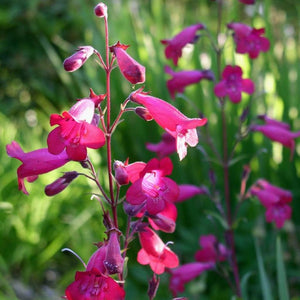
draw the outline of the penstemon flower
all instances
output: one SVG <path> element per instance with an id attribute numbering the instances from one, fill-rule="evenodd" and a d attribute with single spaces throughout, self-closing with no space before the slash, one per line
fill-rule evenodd
<path id="1" fill-rule="evenodd" d="M 55 129 L 50 132 L 47 140 L 49 152 L 55 155 L 60 154 L 65 148 L 68 155 L 71 160 L 80 161 L 85 160 L 87 156 L 87 148 L 97 149 L 105 145 L 105 136 L 102 130 L 93 124 L 94 116 L 94 102 L 88 99 L 79 100 L 68 112 L 65 111 L 61 116 L 57 114 L 51 114 L 50 121 L 51 126 L 58 125 Z"/>
<path id="2" fill-rule="evenodd" d="M 152 270 L 156 274 L 161 274 L 165 272 L 165 268 L 174 268 L 178 266 L 179 262 L 177 255 L 167 247 L 155 232 L 148 227 L 145 227 L 143 231 L 139 232 L 139 238 L 142 248 L 138 253 L 137 260 L 140 264 L 145 265 L 149 264 Z"/>
<path id="3" fill-rule="evenodd" d="M 6 146 L 6 150 L 8 155 L 21 161 L 22 165 L 17 169 L 19 191 L 20 190 L 27 195 L 28 193 L 24 183 L 25 178 L 28 182 L 32 182 L 37 179 L 38 175 L 46 173 L 61 167 L 71 160 L 70 159 L 65 151 L 63 151 L 58 155 L 54 155 L 50 153 L 47 148 L 40 149 L 25 153 L 17 142 L 13 141 L 12 143 Z"/>
<path id="4" fill-rule="evenodd" d="M 255 88 L 254 84 L 250 79 L 246 79 L 242 78 L 242 70 L 240 66 L 235 66 L 227 65 L 224 69 L 222 73 L 222 80 L 214 86 L 214 92 L 217 97 L 223 97 L 228 96 L 230 100 L 234 103 L 239 103 L 242 98 L 242 91 L 249 94 L 253 94 Z"/>
<path id="5" fill-rule="evenodd" d="M 165 52 L 166 58 L 168 59 L 172 59 L 175 66 L 177 66 L 178 63 L 178 59 L 182 56 L 182 51 L 183 47 L 190 43 L 194 43 L 197 39 L 198 37 L 196 32 L 205 28 L 204 24 L 200 24 L 195 24 L 187 27 L 176 35 L 171 39 L 167 39 L 161 40 L 162 44 L 166 45 Z"/>
<path id="6" fill-rule="evenodd" d="M 187 145 L 194 147 L 198 144 L 198 138 L 196 128 L 202 126 L 206 124 L 207 120 L 206 118 L 196 118 L 192 119 L 188 118 L 173 106 L 170 104 L 158 98 L 156 98 L 145 93 L 140 90 L 138 90 L 130 94 L 129 99 L 132 101 L 140 104 L 146 107 L 148 111 L 156 122 L 171 135 L 176 139 L 176 149 L 181 161 L 187 154 Z"/>
<path id="7" fill-rule="evenodd" d="M 262 36 L 265 32 L 265 28 L 256 29 L 242 23 L 230 23 L 226 26 L 234 31 L 234 40 L 236 44 L 236 52 L 242 54 L 248 53 L 250 58 L 253 59 L 257 58 L 260 52 L 267 52 L 270 47 L 270 43 L 268 39 Z"/>
<path id="8" fill-rule="evenodd" d="M 175 201 L 179 193 L 179 189 L 176 183 L 172 180 L 166 176 L 171 174 L 173 167 L 171 160 L 167 157 L 159 161 L 159 160 L 155 158 L 151 160 L 146 164 L 144 168 L 139 174 L 139 178 L 136 179 L 127 191 L 126 195 L 126 199 L 130 204 L 135 205 L 139 205 L 145 202 L 146 204 L 146 209 L 149 214 L 154 215 L 160 212 L 165 208 L 166 202 L 170 202 Z"/>

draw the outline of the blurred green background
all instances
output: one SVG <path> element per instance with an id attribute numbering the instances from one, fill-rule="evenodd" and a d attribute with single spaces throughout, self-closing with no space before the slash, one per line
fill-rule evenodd
<path id="1" fill-rule="evenodd" d="M 14 140 L 18 141 L 25 151 L 46 147 L 46 138 L 50 130 L 49 115 L 69 109 L 76 99 L 88 96 L 90 86 L 97 93 L 104 93 L 104 73 L 91 58 L 81 70 L 71 74 L 63 71 L 62 62 L 80 45 L 92 45 L 101 52 L 104 48 L 104 23 L 93 15 L 93 8 L 98 1 L 78 0 L 61 1 L 55 0 L 2 0 L 0 6 L 0 121 L 0 246 L 0 299 L 60 299 L 66 286 L 73 281 L 75 270 L 84 270 L 78 259 L 60 251 L 64 247 L 73 248 L 86 262 L 95 249 L 93 243 L 104 239 L 100 210 L 96 201 L 90 201 L 90 192 L 95 188 L 83 178 L 79 178 L 66 190 L 52 199 L 44 195 L 44 187 L 60 176 L 61 172 L 69 170 L 81 170 L 79 164 L 71 163 L 56 171 L 40 176 L 34 184 L 27 184 L 30 195 L 26 196 L 17 190 L 16 169 L 21 163 L 6 156 L 5 145 Z M 254 240 L 258 240 L 274 299 L 277 299 L 275 240 L 279 234 L 282 238 L 284 259 L 291 298 L 300 299 L 300 143 L 298 139 L 294 159 L 290 162 L 288 150 L 256 133 L 248 137 L 237 149 L 238 162 L 230 168 L 232 202 L 237 201 L 243 165 L 252 158 L 249 185 L 261 177 L 293 192 L 293 217 L 280 232 L 275 230 L 273 225 L 264 222 L 264 210 L 255 198 L 242 203 L 239 216 L 241 220 L 236 231 L 236 242 L 241 276 L 250 299 L 262 299 L 262 287 L 259 282 Z M 238 117 L 250 102 L 249 119 L 265 112 L 271 117 L 290 123 L 293 131 L 300 130 L 299 106 L 300 94 L 300 3 L 296 0 L 257 0 L 256 6 L 246 6 L 235 0 L 226 0 L 223 28 L 226 22 L 235 21 L 266 28 L 266 36 L 271 40 L 271 50 L 252 62 L 247 56 L 235 55 L 231 37 L 226 44 L 224 64 L 241 64 L 246 77 L 251 77 L 256 84 L 256 93 L 250 97 L 245 95 L 240 106 L 228 104 L 229 146 L 234 142 Z M 168 77 L 163 70 L 165 64 L 173 65 L 164 58 L 164 49 L 159 40 L 172 37 L 186 26 L 199 22 L 204 23 L 215 38 L 217 9 L 215 2 L 207 0 L 130 0 L 108 0 L 110 43 L 120 42 L 131 45 L 127 52 L 148 69 L 145 89 L 155 96 L 171 102 L 165 83 Z M 178 205 L 179 212 L 176 233 L 162 236 L 165 241 L 175 240 L 173 247 L 183 263 L 191 262 L 195 252 L 199 249 L 198 238 L 201 234 L 213 233 L 223 242 L 222 227 L 213 215 L 214 208 L 209 198 L 201 196 Z M 113 158 L 124 161 L 128 156 L 131 162 L 139 160 L 147 161 L 154 156 L 144 148 L 145 142 L 159 142 L 162 131 L 154 122 L 146 123 L 133 114 L 128 114 L 113 138 Z M 221 124 L 218 104 L 212 93 L 213 84 L 208 81 L 187 88 L 184 98 L 179 96 L 174 104 L 190 117 L 197 117 L 197 110 L 209 118 L 210 133 L 218 149 L 221 148 Z M 211 164 L 216 172 L 217 188 L 221 190 L 223 182 L 221 170 L 216 164 L 208 162 L 200 148 L 189 149 L 189 154 L 180 164 L 176 154 L 172 155 L 174 170 L 172 176 L 178 183 L 209 184 L 208 172 Z M 229 299 L 232 291 L 217 274 L 211 272 L 188 284 L 185 295 L 192 299 Z M 151 274 L 148 268 L 135 263 L 139 245 L 135 240 L 129 250 L 129 270 L 126 290 L 128 299 L 146 299 L 147 282 Z M 216 68 L 216 58 L 208 39 L 204 37 L 186 49 L 177 69 Z M 112 96 L 115 110 L 134 88 L 122 78 L 119 70 L 112 72 Z M 99 166 L 101 180 L 105 186 L 105 161 L 100 152 L 90 152 L 93 161 Z M 167 274 L 162 276 L 157 299 L 172 299 L 167 287 L 169 278 Z M 254 156 L 263 147 L 267 153 Z M 204 142 L 200 145 L 209 151 Z M 119 224 L 124 225 L 122 217 Z"/>

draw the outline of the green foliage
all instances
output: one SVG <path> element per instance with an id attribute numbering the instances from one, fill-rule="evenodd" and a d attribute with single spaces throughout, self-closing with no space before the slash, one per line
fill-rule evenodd
<path id="1" fill-rule="evenodd" d="M 6 156 L 5 145 L 16 139 L 27 152 L 46 146 L 46 138 L 50 129 L 49 115 L 69 108 L 76 99 L 86 97 L 91 86 L 97 94 L 104 91 L 104 72 L 95 68 L 92 59 L 78 72 L 70 74 L 63 70 L 62 63 L 78 46 L 91 44 L 101 51 L 103 47 L 103 23 L 93 16 L 92 7 L 97 2 L 77 0 L 68 1 L 4 0 L 0 6 L 0 25 L 2 34 L 0 38 L 0 99 L 1 103 L 0 122 L 0 236 L 1 240 L 0 261 L 0 299 L 23 299 L 21 294 L 16 295 L 16 283 L 22 283 L 33 295 L 31 299 L 53 299 L 63 295 L 64 288 L 72 281 L 76 270 L 83 270 L 82 265 L 73 257 L 59 252 L 64 247 L 73 248 L 86 262 L 95 248 L 92 243 L 104 240 L 104 230 L 97 201 L 89 199 L 93 189 L 84 178 L 79 178 L 60 194 L 52 198 L 44 196 L 44 186 L 56 179 L 64 170 L 81 170 L 79 165 L 71 163 L 59 170 L 39 177 L 33 184 L 27 184 L 30 196 L 23 195 L 17 189 L 16 170 L 20 163 Z M 284 227 L 276 249 L 272 233 L 274 228 L 263 221 L 264 211 L 253 198 L 241 204 L 239 217 L 243 218 L 237 226 L 236 240 L 244 290 L 249 299 L 259 299 L 263 291 L 264 299 L 271 299 L 271 287 L 276 285 L 276 267 L 280 300 L 299 295 L 300 208 L 299 199 L 300 154 L 299 141 L 293 162 L 289 161 L 289 151 L 269 141 L 258 134 L 252 134 L 238 147 L 239 161 L 231 165 L 230 170 L 233 202 L 237 199 L 242 171 L 241 165 L 252 158 L 249 185 L 262 176 L 275 184 L 293 191 L 293 220 Z M 226 1 L 231 7 L 224 21 L 243 21 L 256 26 L 266 27 L 266 34 L 271 41 L 271 51 L 254 62 L 241 55 L 229 55 L 227 63 L 241 63 L 256 84 L 256 93 L 250 97 L 244 97 L 242 103 L 250 103 L 249 120 L 262 112 L 289 123 L 293 131 L 300 130 L 299 112 L 300 74 L 299 20 L 300 8 L 296 1 L 259 1 L 253 8 L 245 7 L 236 0 Z M 131 44 L 128 53 L 147 68 L 147 79 L 145 89 L 161 99 L 170 100 L 165 83 L 168 77 L 163 70 L 163 66 L 170 63 L 164 58 L 164 49 L 159 40 L 171 37 L 184 27 L 197 22 L 203 23 L 213 31 L 216 27 L 216 10 L 214 1 L 178 1 L 151 0 L 145 1 L 107 1 L 109 13 L 111 41 Z M 208 198 L 201 196 L 178 205 L 177 231 L 172 235 L 164 235 L 165 240 L 175 240 L 173 247 L 180 257 L 182 263 L 190 262 L 199 246 L 198 238 L 201 234 L 214 233 L 222 239 L 222 222 L 203 213 L 214 209 Z M 147 123 L 135 116 L 128 114 L 113 139 L 113 159 L 125 160 L 128 156 L 131 161 L 150 159 L 153 155 L 144 149 L 145 142 L 159 142 L 161 131 L 154 123 Z M 190 117 L 195 117 L 201 112 L 210 117 L 210 135 L 221 135 L 222 127 L 217 103 L 212 93 L 213 83 L 204 82 L 199 85 L 188 87 L 184 96 L 178 96 L 174 104 Z M 209 173 L 210 163 L 216 168 L 217 188 L 222 188 L 221 168 L 215 162 L 209 162 L 199 149 L 189 149 L 189 156 L 179 164 L 176 154 L 172 156 L 174 167 L 173 177 L 178 183 L 209 184 Z M 188 286 L 186 294 L 195 299 L 222 299 L 226 295 L 231 295 L 230 288 L 217 274 L 212 272 Z M 129 263 L 127 293 L 129 299 L 146 299 L 147 281 L 150 277 L 150 270 L 135 263 L 138 243 L 133 243 L 129 252 Z M 207 38 L 203 37 L 180 61 L 178 69 L 216 68 L 216 57 L 210 46 Z M 112 92 L 113 104 L 117 108 L 134 87 L 124 81 L 118 70 L 114 70 L 112 76 L 113 88 Z M 170 295 L 167 289 L 169 275 L 163 275 L 157 299 L 169 299 Z M 261 235 L 264 252 L 256 245 L 256 261 L 251 236 Z M 105 161 L 99 154 L 91 154 L 99 164 L 99 173 L 106 174 Z M 228 112 L 231 116 L 241 115 L 243 109 L 229 103 Z M 232 125 L 229 129 L 229 146 L 235 142 L 235 129 Z M 229 40 L 225 52 L 232 53 L 233 45 Z M 56 292 L 55 296 L 46 294 L 45 286 Z M 289 294 L 286 282 L 286 273 L 291 279 Z M 222 147 L 220 139 L 214 141 L 218 150 Z M 267 152 L 256 156 L 257 150 L 265 148 Z M 257 273 L 257 263 L 260 277 L 250 275 Z"/>

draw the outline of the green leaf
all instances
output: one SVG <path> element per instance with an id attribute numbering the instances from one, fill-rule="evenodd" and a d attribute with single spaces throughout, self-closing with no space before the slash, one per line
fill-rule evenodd
<path id="1" fill-rule="evenodd" d="M 256 254 L 259 272 L 259 276 L 261 285 L 261 289 L 263 294 L 263 299 L 266 300 L 272 300 L 273 298 L 271 292 L 271 290 L 269 280 L 266 273 L 263 261 L 263 259 L 257 240 L 255 240 L 255 244 Z"/>
<path id="2" fill-rule="evenodd" d="M 282 300 L 286 300 L 290 299 L 289 294 L 287 280 L 285 268 L 283 259 L 281 241 L 280 236 L 278 236 L 276 242 L 276 255 L 277 275 L 277 281 L 279 293 L 279 299 Z"/>
<path id="3" fill-rule="evenodd" d="M 242 277 L 241 282 L 241 287 L 242 299 L 244 300 L 248 300 L 247 289 L 248 281 L 250 277 L 254 274 L 251 270 L 250 272 L 248 272 Z"/>

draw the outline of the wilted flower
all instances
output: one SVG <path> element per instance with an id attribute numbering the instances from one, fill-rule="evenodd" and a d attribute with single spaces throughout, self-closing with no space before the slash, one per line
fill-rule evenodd
<path id="1" fill-rule="evenodd" d="M 295 139 L 299 137 L 300 137 L 300 131 L 295 132 L 291 132 L 289 128 L 289 125 L 286 123 L 271 119 L 266 116 L 261 116 L 259 117 L 267 123 L 263 125 L 253 125 L 249 128 L 253 131 L 258 131 L 273 141 L 277 142 L 290 149 L 291 154 L 290 155 L 291 160 L 293 157 L 294 152 L 295 148 Z"/>
<path id="2" fill-rule="evenodd" d="M 166 176 L 171 174 L 173 167 L 171 160 L 167 157 L 159 161 L 159 160 L 155 158 L 149 161 L 147 164 L 139 174 L 139 178 L 131 185 L 127 191 L 126 195 L 126 199 L 130 204 L 135 205 L 139 205 L 146 201 L 146 210 L 149 214 L 154 215 L 162 211 L 165 207 L 167 201 L 173 202 L 178 196 L 179 190 L 177 184 L 172 180 Z"/>
<path id="3" fill-rule="evenodd" d="M 187 153 L 187 145 L 190 145 L 192 147 L 196 146 L 198 142 L 198 138 L 196 128 L 197 127 L 205 125 L 208 119 L 202 118 L 203 119 L 197 118 L 192 119 L 188 118 L 173 106 L 170 104 L 158 98 L 150 96 L 146 93 L 145 93 L 140 90 L 136 90 L 138 91 L 133 92 L 129 97 L 131 101 L 138 103 L 146 107 L 149 112 L 157 123 L 176 139 L 176 144 L 177 152 L 181 161 L 186 155 Z"/>
<path id="4" fill-rule="evenodd" d="M 179 262 L 178 258 L 176 254 L 170 250 L 170 248 L 166 246 L 156 233 L 149 228 L 150 227 L 145 227 L 143 231 L 139 232 L 139 238 L 142 248 L 138 253 L 137 260 L 140 264 L 145 265 L 149 264 L 153 272 L 158 275 L 164 273 L 165 268 L 173 268 L 177 267 Z"/>
<path id="5" fill-rule="evenodd" d="M 289 191 L 278 187 L 271 184 L 263 179 L 259 179 L 250 189 L 250 193 L 258 198 L 261 203 L 266 209 L 266 214 L 265 214 L 267 222 L 275 222 L 277 228 L 281 228 L 284 224 L 285 221 L 291 218 L 292 210 L 288 204 L 292 201 L 292 193 Z"/>
<path id="6" fill-rule="evenodd" d="M 62 151 L 60 154 L 56 155 L 49 153 L 47 148 L 40 149 L 25 153 L 17 142 L 14 141 L 6 146 L 6 150 L 8 155 L 21 161 L 22 165 L 17 170 L 19 190 L 22 190 L 23 193 L 28 194 L 24 182 L 25 178 L 28 182 L 32 182 L 37 179 L 38 175 L 42 174 L 47 173 L 60 167 L 70 161 L 70 159 L 65 151 Z"/>
<path id="7" fill-rule="evenodd" d="M 268 39 L 262 36 L 265 32 L 265 28 L 256 29 L 242 23 L 230 23 L 226 26 L 234 31 L 234 40 L 236 44 L 236 52 L 242 54 L 248 53 L 250 58 L 253 59 L 257 58 L 260 52 L 264 52 L 268 51 L 270 47 L 270 43 Z"/>
<path id="8" fill-rule="evenodd" d="M 71 72 L 75 71 L 81 67 L 86 61 L 94 52 L 95 51 L 93 47 L 89 46 L 81 46 L 75 53 L 66 59 L 64 60 L 63 64 L 64 68 L 66 71 Z"/>
<path id="9" fill-rule="evenodd" d="M 178 59 L 182 56 L 182 51 L 183 47 L 187 45 L 188 43 L 192 43 L 196 41 L 197 37 L 196 32 L 197 34 L 197 31 L 205 28 L 204 24 L 195 24 L 188 27 L 187 27 L 171 39 L 160 40 L 162 44 L 167 45 L 165 49 L 165 54 L 167 59 L 172 59 L 175 66 L 176 64 L 176 67 L 178 63 Z"/>
<path id="10" fill-rule="evenodd" d="M 126 51 L 129 46 L 127 45 L 120 44 L 120 42 L 118 42 L 118 43 L 110 47 L 110 51 L 114 53 L 117 59 L 118 64 L 120 70 L 123 75 L 130 83 L 134 84 L 141 83 L 145 82 L 145 67 L 140 64 L 136 61 L 130 56 L 128 55 Z"/>
<path id="11" fill-rule="evenodd" d="M 192 84 L 198 83 L 199 82 L 203 79 L 212 80 L 214 80 L 214 75 L 212 71 L 210 70 L 188 70 L 176 72 L 172 70 L 169 66 L 165 66 L 165 72 L 171 75 L 173 77 L 167 81 L 167 87 L 172 98 L 174 99 L 177 92 L 182 93 L 184 92 L 185 88 L 186 87 Z"/>
<path id="12" fill-rule="evenodd" d="M 49 152 L 56 155 L 62 152 L 66 147 L 66 151 L 70 159 L 77 161 L 85 160 L 87 155 L 87 148 L 97 149 L 101 147 L 105 144 L 105 136 L 101 129 L 92 124 L 94 117 L 94 102 L 85 98 L 84 100 L 79 101 L 67 112 L 63 112 L 62 115 L 52 114 L 50 118 L 50 126 L 57 125 L 59 126 L 50 132 L 47 140 Z"/>
<path id="13" fill-rule="evenodd" d="M 176 297 L 178 293 L 180 293 L 184 292 L 184 285 L 189 282 L 191 281 L 200 275 L 205 271 L 209 270 L 214 269 L 215 265 L 214 263 L 206 263 L 195 262 L 191 263 L 188 263 L 180 266 L 169 271 L 171 275 L 169 288 L 172 292 L 173 296 Z"/>
<path id="14" fill-rule="evenodd" d="M 202 248 L 202 249 L 197 251 L 195 255 L 195 257 L 196 261 L 201 262 L 209 262 L 213 263 L 220 262 L 226 260 L 226 259 L 228 255 L 228 251 L 224 245 L 218 242 L 215 236 L 213 235 L 204 235 L 199 238 L 199 243 Z"/>
<path id="15" fill-rule="evenodd" d="M 235 66 L 227 65 L 224 69 L 222 75 L 222 80 L 214 86 L 214 92 L 217 97 L 224 97 L 227 95 L 233 103 L 237 103 L 241 101 L 242 95 L 241 97 L 242 91 L 251 95 L 254 91 L 255 87 L 253 82 L 249 79 L 242 79 L 242 70 L 239 66 Z"/>

